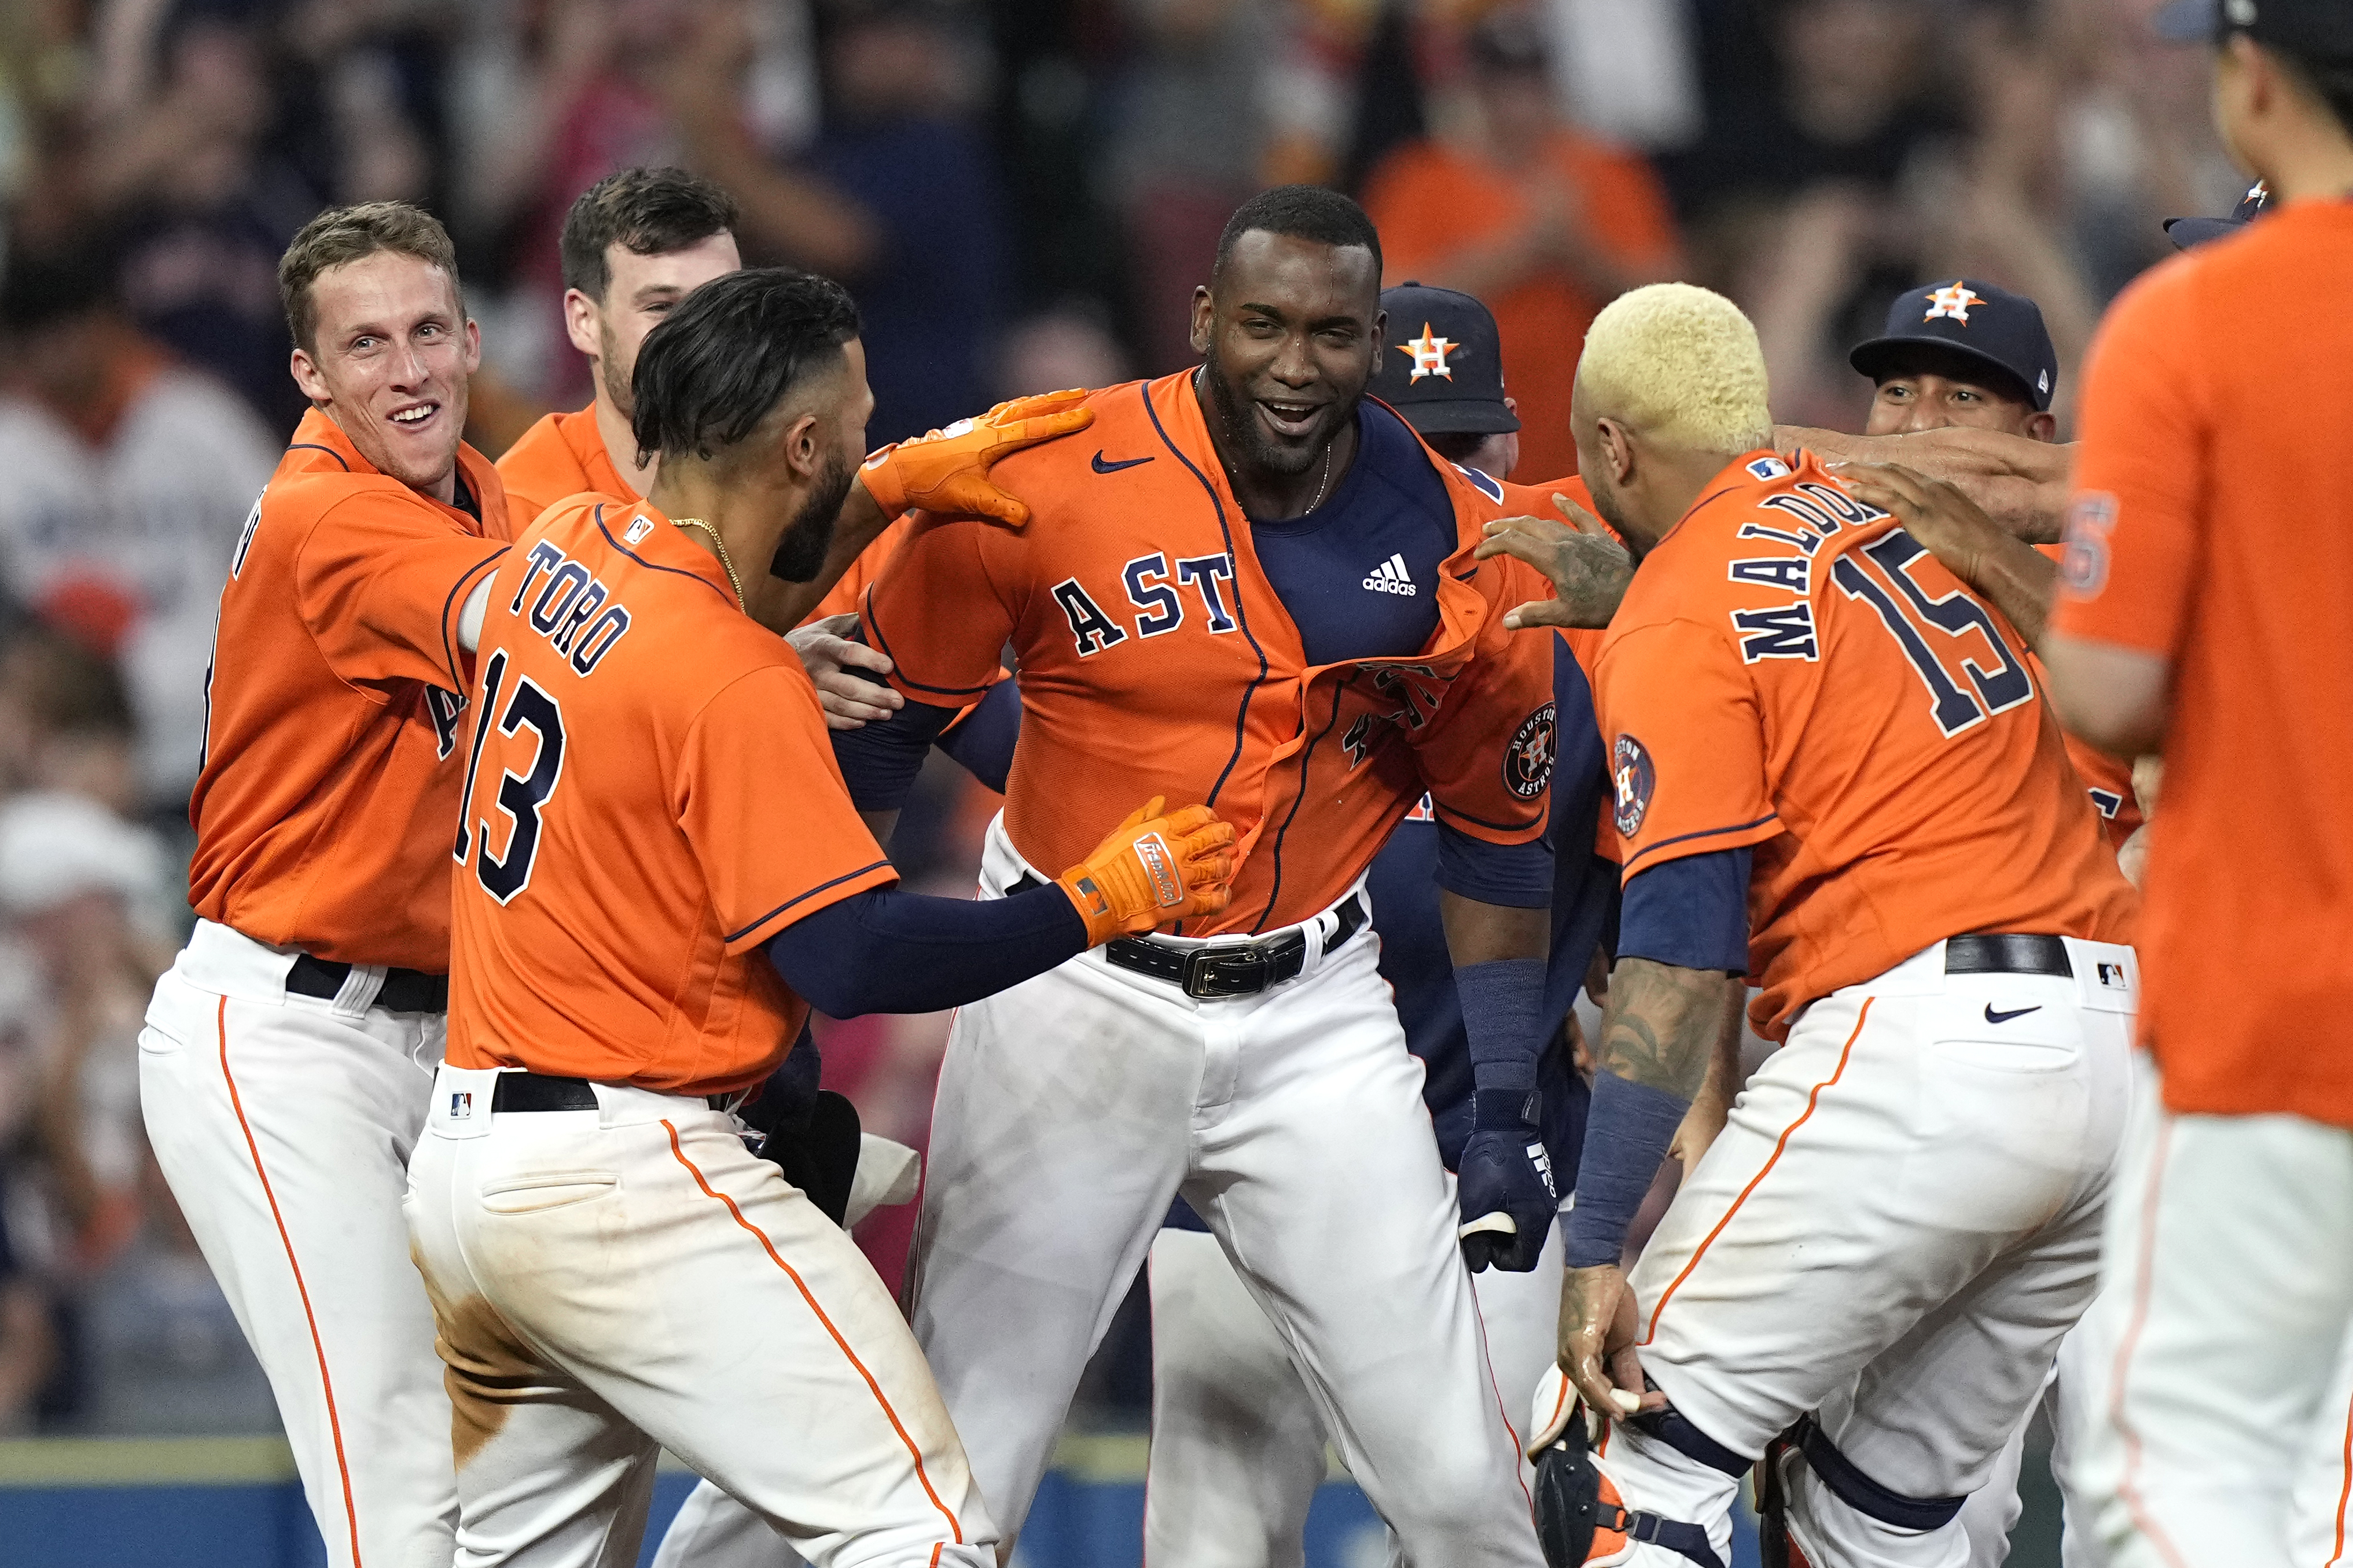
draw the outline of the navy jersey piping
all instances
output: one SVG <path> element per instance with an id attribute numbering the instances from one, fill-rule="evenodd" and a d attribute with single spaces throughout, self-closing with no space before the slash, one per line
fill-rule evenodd
<path id="1" fill-rule="evenodd" d="M 599 531 L 616 551 L 647 569 L 684 576 L 710 589 L 728 603 L 733 602 L 727 590 L 695 573 L 650 562 L 632 552 L 612 534 L 604 522 L 605 503 L 599 502 L 596 510 L 595 519 Z"/>
<path id="2" fill-rule="evenodd" d="M 298 442 L 290 444 L 288 450 L 305 449 L 321 451 L 334 458 L 346 473 L 350 471 L 349 462 L 332 447 L 321 444 Z"/>
<path id="3" fill-rule="evenodd" d="M 1303 750 L 1300 759 L 1300 780 L 1292 806 L 1277 833 L 1272 850 L 1274 870 L 1265 906 L 1251 930 L 1252 935 L 1262 931 L 1279 897 L 1282 878 L 1282 849 L 1285 837 L 1304 800 L 1308 773 L 1314 752 L 1336 723 L 1342 693 L 1354 680 L 1335 683 L 1333 689 L 1331 714 L 1323 727 Z"/>
<path id="4" fill-rule="evenodd" d="M 878 649 L 892 658 L 893 673 L 901 683 L 912 689 L 950 697 L 967 700 L 986 695 L 992 688 L 987 685 L 970 689 L 943 688 L 915 681 L 907 675 L 891 648 L 873 607 L 871 591 L 863 608 L 863 623 L 873 630 Z"/>
<path id="5" fill-rule="evenodd" d="M 809 889 L 779 905 L 723 938 L 724 943 L 731 944 L 797 905 L 845 882 L 867 874 L 878 868 L 891 867 L 887 857 Z"/>
<path id="6" fill-rule="evenodd" d="M 1777 821 L 1778 812 L 1769 812 L 1765 816 L 1746 823 L 1721 826 L 1683 834 L 1650 845 L 1628 858 L 1624 864 L 1626 869 L 1630 869 L 1636 861 L 1661 849 L 1694 839 L 1715 837 L 1746 831 Z"/>
<path id="7" fill-rule="evenodd" d="M 1235 723 L 1236 736 L 1233 752 L 1203 804 L 1214 807 L 1224 784 L 1239 762 L 1244 747 L 1247 710 L 1258 689 L 1265 682 L 1271 667 L 1248 622 L 1237 556 L 1228 518 L 1210 481 L 1169 437 L 1150 400 L 1148 383 L 1138 387 L 1140 398 L 1160 440 L 1201 485 L 1215 511 L 1229 560 L 1237 563 L 1233 579 L 1236 619 L 1259 661 L 1259 672 L 1247 688 L 1238 706 Z M 1186 384 L 1189 393 L 1192 384 L 1188 376 Z"/>

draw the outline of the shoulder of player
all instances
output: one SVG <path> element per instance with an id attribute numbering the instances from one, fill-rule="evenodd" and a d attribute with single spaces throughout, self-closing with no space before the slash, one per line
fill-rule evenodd
<path id="1" fill-rule="evenodd" d="M 1152 407 L 1155 392 L 1183 376 L 1120 384 L 1089 392 L 1085 405 L 1096 414 L 1088 428 L 1006 454 L 991 468 L 992 481 L 1024 502 L 1032 512 L 1029 522 L 1018 531 L 987 519 L 912 512 L 915 531 L 971 527 L 986 530 L 999 545 L 1031 545 L 1058 537 L 1066 527 L 1100 527 L 1105 514 L 1101 502 L 1132 498 L 1134 480 L 1164 479 L 1166 470 L 1205 460 L 1185 451 L 1170 409 Z"/>

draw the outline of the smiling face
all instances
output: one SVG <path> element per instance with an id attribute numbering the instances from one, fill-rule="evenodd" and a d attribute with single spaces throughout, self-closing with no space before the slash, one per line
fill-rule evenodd
<path id="1" fill-rule="evenodd" d="M 1870 436 L 1897 435 L 1958 426 L 1988 429 L 2048 442 L 2055 434 L 2055 416 L 2037 410 L 2006 378 L 1968 356 L 1937 352 L 1933 346 L 1918 345 L 1891 358 L 1879 374 L 1863 435 Z"/>
<path id="2" fill-rule="evenodd" d="M 1219 432 L 1224 457 L 1247 472 L 1294 478 L 1320 459 L 1336 433 L 1351 419 L 1377 365 L 1386 319 L 1378 305 L 1379 272 L 1369 249 L 1252 230 L 1240 236 L 1214 284 L 1195 293 L 1192 342 L 1207 360 L 1207 379 L 1224 429 Z"/>
<path id="3" fill-rule="evenodd" d="M 381 250 L 320 273 L 309 287 L 315 319 L 314 346 L 292 351 L 291 373 L 305 395 L 332 417 L 372 466 L 414 489 L 448 502 L 454 496 L 457 453 L 466 419 L 469 378 L 480 363 L 479 331 L 463 314 L 455 281 L 441 268 L 404 252 Z"/>
<path id="4" fill-rule="evenodd" d="M 743 266 L 735 237 L 723 230 L 674 250 L 642 256 L 617 240 L 607 247 L 607 285 L 602 300 L 594 300 L 578 289 L 567 289 L 564 300 L 568 336 L 574 347 L 592 359 L 599 393 L 625 420 L 634 410 L 631 382 L 638 353 L 647 334 L 693 289 L 718 277 L 740 270 Z"/>

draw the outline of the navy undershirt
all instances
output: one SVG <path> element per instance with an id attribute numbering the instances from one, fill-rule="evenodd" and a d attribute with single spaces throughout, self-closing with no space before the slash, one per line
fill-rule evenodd
<path id="1" fill-rule="evenodd" d="M 1749 935 L 1746 900 L 1752 868 L 1752 849 L 1741 847 L 1682 858 L 1641 871 L 1625 885 L 1617 956 L 1646 959 L 1686 969 L 1746 973 Z"/>
<path id="2" fill-rule="evenodd" d="M 1440 565 L 1456 548 L 1455 513 L 1444 483 L 1417 438 L 1395 414 L 1367 402 L 1356 416 L 1359 440 L 1355 461 L 1326 500 L 1299 518 L 1282 521 L 1250 520 L 1258 563 L 1296 627 L 1310 667 L 1375 658 L 1403 658 L 1421 652 L 1438 626 L 1437 583 Z"/>

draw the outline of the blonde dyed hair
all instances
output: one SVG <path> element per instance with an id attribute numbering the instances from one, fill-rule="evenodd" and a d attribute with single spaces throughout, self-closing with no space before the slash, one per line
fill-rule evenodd
<path id="1" fill-rule="evenodd" d="M 1577 371 L 1591 416 L 1616 419 L 1650 441 L 1687 450 L 1735 454 L 1773 445 L 1766 367 L 1755 327 L 1732 301 L 1708 289 L 1683 283 L 1662 283 L 1636 289 L 1618 298 L 1593 319 Z"/>

